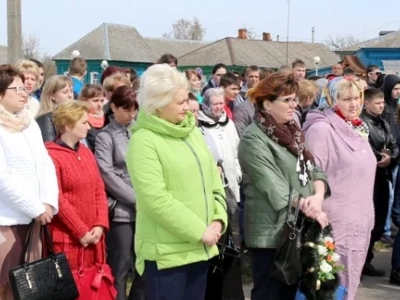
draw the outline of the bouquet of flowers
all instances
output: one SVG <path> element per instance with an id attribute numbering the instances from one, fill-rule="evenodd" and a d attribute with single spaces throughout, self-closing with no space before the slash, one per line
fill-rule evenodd
<path id="1" fill-rule="evenodd" d="M 313 222 L 309 224 L 304 237 L 304 243 L 302 249 L 303 278 L 300 282 L 299 290 L 303 295 L 303 299 L 312 300 L 330 300 L 341 299 L 337 297 L 337 291 L 339 287 L 339 273 L 344 270 L 344 266 L 339 263 L 340 255 L 336 252 L 336 248 L 332 234 L 332 228 L 330 224 L 325 228 L 323 230 L 317 222 Z"/>

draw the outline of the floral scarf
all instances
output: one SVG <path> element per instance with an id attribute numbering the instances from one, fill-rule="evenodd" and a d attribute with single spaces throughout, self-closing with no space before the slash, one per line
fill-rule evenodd
<path id="1" fill-rule="evenodd" d="M 1 105 L 0 106 L 0 126 L 4 128 L 8 131 L 12 133 L 20 132 L 27 128 L 30 124 L 31 120 L 27 112 L 24 110 L 17 114 L 13 114 L 9 112 Z"/>
<path id="2" fill-rule="evenodd" d="M 278 124 L 274 118 L 269 114 L 262 111 L 258 108 L 256 108 L 254 119 L 254 121 L 265 134 L 275 142 L 284 147 L 297 158 L 296 171 L 299 175 L 299 179 L 302 185 L 305 186 L 311 177 L 310 173 L 313 169 L 314 159 L 310 151 L 307 149 L 304 136 L 300 129 L 294 120 L 292 120 L 288 123 L 284 125 Z"/>
<path id="3" fill-rule="evenodd" d="M 201 110 L 203 111 L 204 115 L 216 122 L 218 122 L 220 118 L 220 116 L 215 116 L 212 109 L 211 104 L 210 97 L 203 97 L 203 102 L 201 105 Z"/>

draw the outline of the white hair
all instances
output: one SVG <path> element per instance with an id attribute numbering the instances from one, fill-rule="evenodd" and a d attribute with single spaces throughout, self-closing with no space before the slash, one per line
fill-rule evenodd
<path id="1" fill-rule="evenodd" d="M 180 89 L 185 89 L 189 91 L 189 83 L 184 73 L 182 73 L 166 64 L 156 64 L 150 67 L 141 75 L 140 82 L 137 98 L 140 108 L 149 114 L 155 114 L 159 110 L 163 108 L 172 102 L 176 93 Z"/>
<path id="2" fill-rule="evenodd" d="M 223 88 L 219 87 L 215 88 L 210 88 L 206 90 L 203 96 L 203 101 L 208 102 L 206 103 L 211 103 L 211 99 L 212 97 L 216 97 L 220 96 L 224 97 L 225 93 Z"/>

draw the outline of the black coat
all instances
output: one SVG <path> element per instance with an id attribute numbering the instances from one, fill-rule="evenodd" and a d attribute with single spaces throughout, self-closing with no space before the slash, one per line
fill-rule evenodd
<path id="1" fill-rule="evenodd" d="M 394 137 L 392 133 L 388 122 L 383 119 L 379 116 L 374 116 L 370 114 L 365 110 L 364 110 L 361 115 L 362 120 L 366 123 L 369 129 L 369 142 L 374 153 L 378 161 L 382 160 L 381 153 L 383 149 L 389 149 L 391 152 L 391 165 L 387 168 L 383 169 L 378 167 L 377 170 L 376 176 L 381 178 L 377 178 L 377 181 L 387 179 L 392 180 L 392 175 L 391 169 L 398 164 L 399 156 L 399 150 L 395 136 Z"/>
<path id="2" fill-rule="evenodd" d="M 38 124 L 42 134 L 43 142 L 54 142 L 57 136 L 56 130 L 53 123 L 53 113 L 51 112 L 43 115 L 37 118 L 36 121 Z"/>

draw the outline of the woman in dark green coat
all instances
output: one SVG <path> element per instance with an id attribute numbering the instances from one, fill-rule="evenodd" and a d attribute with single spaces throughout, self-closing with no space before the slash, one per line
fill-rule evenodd
<path id="1" fill-rule="evenodd" d="M 293 119 L 293 115 L 298 102 L 296 95 L 298 85 L 292 74 L 275 73 L 264 79 L 253 89 L 248 92 L 249 99 L 255 103 L 255 111 L 254 122 L 244 132 L 239 145 L 239 160 L 242 168 L 246 199 L 245 206 L 245 218 L 244 225 L 246 246 L 252 249 L 254 286 L 251 293 L 251 300 L 294 300 L 297 286 L 287 286 L 271 278 L 270 274 L 277 246 L 281 238 L 282 229 L 286 216 L 290 187 L 294 189 L 293 198 L 295 203 L 301 201 L 301 211 L 309 217 L 316 220 L 323 226 L 329 224 L 326 215 L 322 211 L 322 201 L 328 196 L 329 192 L 326 176 L 315 166 L 313 157 L 306 147 L 303 134 Z M 304 198 L 299 199 L 300 193 Z"/>

